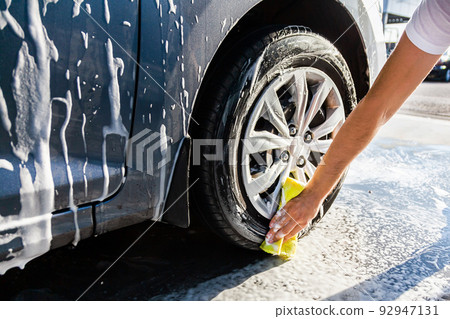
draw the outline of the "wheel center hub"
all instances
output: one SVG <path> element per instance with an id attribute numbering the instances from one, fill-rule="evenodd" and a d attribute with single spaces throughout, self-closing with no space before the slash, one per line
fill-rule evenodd
<path id="1" fill-rule="evenodd" d="M 297 136 L 293 138 L 292 139 L 290 148 L 290 152 L 294 158 L 298 159 L 302 156 L 305 158 L 307 158 L 309 154 L 309 145 L 304 142 L 304 138 L 301 136 Z"/>

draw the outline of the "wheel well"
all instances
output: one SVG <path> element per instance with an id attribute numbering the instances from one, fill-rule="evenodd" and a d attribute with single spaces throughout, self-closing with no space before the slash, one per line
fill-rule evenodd
<path id="1" fill-rule="evenodd" d="M 318 1 L 300 0 L 281 1 L 277 0 L 264 0 L 250 10 L 229 33 L 217 51 L 208 69 L 198 96 L 196 104 L 201 104 L 202 94 L 210 82 L 208 78 L 213 75 L 216 68 L 223 59 L 223 55 L 232 48 L 235 43 L 251 32 L 272 25 L 301 25 L 322 36 L 334 44 L 346 60 L 354 81 L 358 101 L 364 97 L 369 88 L 369 67 L 362 37 L 352 17 L 345 7 L 335 0 Z M 194 112 L 198 112 L 201 107 L 194 108 Z"/>

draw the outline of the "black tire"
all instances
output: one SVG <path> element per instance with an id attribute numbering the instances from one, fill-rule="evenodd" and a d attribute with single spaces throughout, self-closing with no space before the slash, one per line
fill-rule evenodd
<path id="1" fill-rule="evenodd" d="M 223 139 L 223 160 L 213 162 L 201 157 L 201 165 L 194 165 L 191 172 L 192 180 L 198 179 L 191 194 L 201 217 L 211 229 L 223 238 L 239 246 L 251 249 L 257 249 L 267 233 L 269 220 L 256 212 L 244 194 L 236 165 L 231 165 L 229 156 L 236 146 L 228 141 L 240 140 L 249 113 L 264 88 L 283 71 L 307 66 L 321 70 L 329 76 L 339 90 L 345 109 L 346 117 L 356 104 L 356 94 L 350 71 L 343 57 L 331 43 L 319 35 L 310 32 L 301 27 L 289 27 L 274 27 L 271 31 L 263 30 L 251 34 L 234 46 L 209 78 L 207 86 L 202 88 L 200 104 L 193 117 L 201 124 L 192 130 L 193 138 L 204 139 Z M 339 184 L 324 203 L 324 212 L 328 210 L 337 195 L 343 180 Z M 208 155 L 216 152 L 214 147 L 204 147 L 201 151 Z M 312 225 L 319 220 L 321 216 L 317 216 Z M 301 233 L 303 237 L 309 229 Z"/>

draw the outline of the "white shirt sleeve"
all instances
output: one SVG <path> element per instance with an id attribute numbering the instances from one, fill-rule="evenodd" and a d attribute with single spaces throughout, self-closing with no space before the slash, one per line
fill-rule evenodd
<path id="1" fill-rule="evenodd" d="M 414 13 L 411 19 L 406 26 L 406 33 L 411 42 L 420 49 L 430 54 L 440 55 L 443 54 L 450 45 L 450 0 L 423 0 Z"/>

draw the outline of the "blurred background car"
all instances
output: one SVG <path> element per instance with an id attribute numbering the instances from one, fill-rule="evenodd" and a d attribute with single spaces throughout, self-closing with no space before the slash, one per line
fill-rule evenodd
<path id="1" fill-rule="evenodd" d="M 442 80 L 448 82 L 450 82 L 450 46 L 444 54 L 443 54 L 427 77 L 426 79 L 429 80 Z"/>

